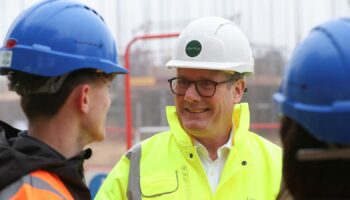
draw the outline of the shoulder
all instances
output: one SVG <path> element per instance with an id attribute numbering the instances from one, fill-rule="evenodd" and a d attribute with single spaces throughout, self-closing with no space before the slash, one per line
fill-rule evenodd
<path id="1" fill-rule="evenodd" d="M 127 199 L 126 195 L 128 188 L 130 178 L 138 177 L 131 174 L 140 172 L 140 166 L 142 163 L 146 163 L 150 164 L 155 163 L 157 159 L 153 157 L 159 154 L 154 153 L 156 148 L 159 153 L 165 151 L 161 149 L 162 143 L 167 142 L 161 141 L 167 138 L 166 134 L 161 133 L 153 136 L 143 141 L 136 144 L 124 154 L 105 179 L 96 196 L 95 199 Z M 153 156 L 152 160 L 148 159 Z"/>
<path id="2" fill-rule="evenodd" d="M 10 185 L 3 189 L 0 193 L 0 199 L 50 199 L 54 200 L 63 199 L 67 199 L 69 200 L 73 198 L 63 183 L 55 174 L 40 170 L 38 170 L 24 176 Z"/>
<path id="3" fill-rule="evenodd" d="M 281 147 L 267 139 L 257 134 L 252 132 L 248 132 L 249 141 L 253 143 L 254 143 L 259 146 L 259 148 L 265 149 L 271 151 L 282 154 L 282 150 Z"/>
<path id="4" fill-rule="evenodd" d="M 131 160 L 139 160 L 141 159 L 141 155 L 142 153 L 142 158 L 144 161 L 144 157 L 148 155 L 152 155 L 151 151 L 163 152 L 160 150 L 169 139 L 171 135 L 168 130 L 164 132 L 158 133 L 145 140 L 134 145 L 124 154 L 118 162 L 113 168 L 109 175 L 110 177 L 112 176 L 115 178 L 123 178 L 123 179 L 127 178 Z"/>
<path id="5" fill-rule="evenodd" d="M 171 140 L 172 140 L 173 136 L 170 131 L 166 131 L 158 133 L 157 133 L 152 136 L 149 138 L 143 141 L 142 142 L 142 147 L 149 147 L 155 145 L 161 145 Z"/>
<path id="6" fill-rule="evenodd" d="M 257 134 L 252 132 L 246 132 L 245 137 L 242 141 L 241 139 L 240 149 L 245 149 L 244 152 L 248 153 L 248 154 L 253 156 L 255 160 L 260 160 L 258 161 L 263 162 L 270 167 L 273 166 L 280 168 L 282 164 L 282 148 L 277 145 Z"/>

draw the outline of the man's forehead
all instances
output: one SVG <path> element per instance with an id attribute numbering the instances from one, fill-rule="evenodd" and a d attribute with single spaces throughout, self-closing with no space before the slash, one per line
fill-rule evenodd
<path id="1" fill-rule="evenodd" d="M 206 76 L 210 77 L 219 76 L 224 76 L 225 74 L 225 72 L 224 71 L 216 70 L 201 69 L 185 68 L 177 68 L 177 75 L 184 75 L 192 77 L 199 76 Z"/>

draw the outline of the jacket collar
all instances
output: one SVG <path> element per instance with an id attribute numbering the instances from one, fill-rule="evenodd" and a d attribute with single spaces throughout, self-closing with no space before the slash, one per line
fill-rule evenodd
<path id="1" fill-rule="evenodd" d="M 241 103 L 235 105 L 234 110 L 232 117 L 232 120 L 235 128 L 233 132 L 234 136 L 232 138 L 232 144 L 234 144 L 234 141 L 243 140 L 242 136 L 245 132 L 249 130 L 250 118 L 249 108 L 248 103 Z M 181 125 L 180 121 L 177 114 L 175 106 L 167 106 L 166 109 L 168 123 L 171 131 L 178 143 L 184 146 L 193 146 L 193 143 L 190 136 L 188 135 Z"/>
<path id="2" fill-rule="evenodd" d="M 170 129 L 173 135 L 179 144 L 180 144 L 184 146 L 193 146 L 193 144 L 190 136 L 186 133 L 181 124 L 177 114 L 175 106 L 167 106 L 166 109 L 167 118 Z"/>
<path id="3" fill-rule="evenodd" d="M 244 140 L 244 135 L 248 130 L 249 132 L 250 118 L 249 107 L 248 103 L 241 103 L 235 105 L 232 119 L 234 126 L 234 135 L 232 143 L 233 145 L 237 145 L 245 143 L 241 140 Z"/>

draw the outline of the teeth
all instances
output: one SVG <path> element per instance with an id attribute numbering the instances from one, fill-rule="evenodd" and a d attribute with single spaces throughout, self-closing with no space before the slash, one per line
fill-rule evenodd
<path id="1" fill-rule="evenodd" d="M 200 113 L 205 111 L 205 109 L 197 110 L 193 110 L 187 109 L 189 112 L 194 113 Z"/>

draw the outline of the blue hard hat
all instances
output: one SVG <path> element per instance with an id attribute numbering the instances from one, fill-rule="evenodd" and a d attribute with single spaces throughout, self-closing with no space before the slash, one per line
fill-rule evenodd
<path id="1" fill-rule="evenodd" d="M 60 76 L 78 69 L 89 68 L 98 70 L 107 73 L 127 73 L 126 69 L 118 64 L 118 61 L 115 41 L 103 18 L 94 10 L 77 2 L 64 0 L 51 0 L 41 2 L 31 7 L 22 13 L 13 23 L 9 30 L 4 42 L 4 46 L 0 50 L 0 74 L 6 74 L 10 71 L 19 71 L 35 75 L 51 77 Z"/>
<path id="2" fill-rule="evenodd" d="M 350 44 L 349 40 L 350 34 L 350 20 L 345 18 L 327 22 L 314 28 L 304 41 L 297 47 L 287 66 L 287 69 L 279 91 L 274 95 L 274 99 L 277 103 L 282 114 L 291 118 L 304 127 L 311 135 L 320 140 L 331 143 L 346 144 L 350 144 Z"/>

